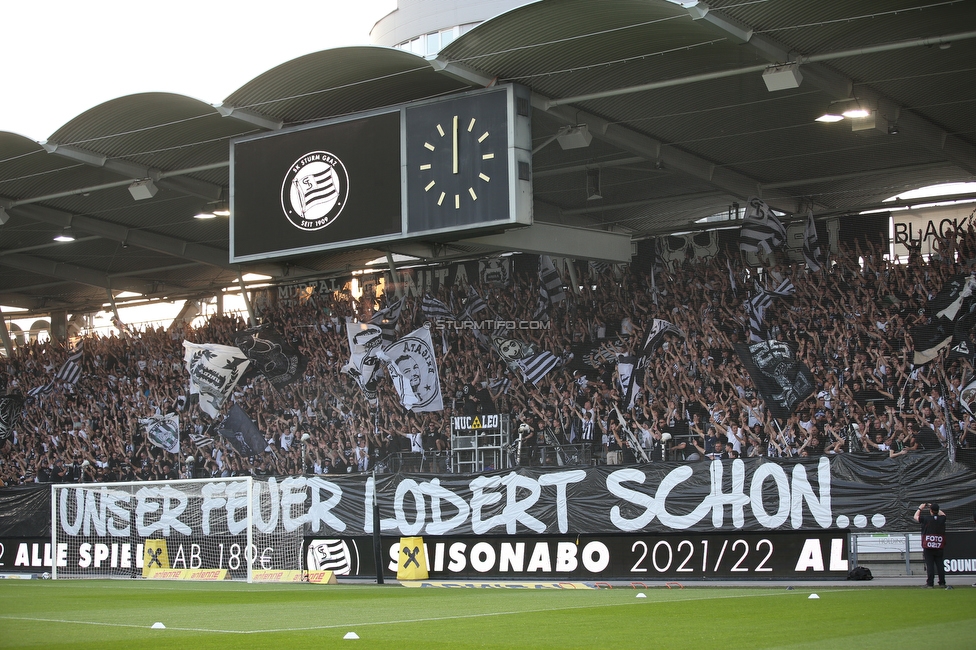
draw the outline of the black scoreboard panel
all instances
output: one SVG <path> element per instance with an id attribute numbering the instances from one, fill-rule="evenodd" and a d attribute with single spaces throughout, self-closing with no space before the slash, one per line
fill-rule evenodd
<path id="1" fill-rule="evenodd" d="M 531 223 L 531 131 L 528 89 L 508 85 L 393 107 L 276 132 L 235 139 L 231 145 L 231 177 L 230 262 L 240 262 L 291 256 L 321 251 L 357 248 L 396 240 L 457 237 L 462 233 L 483 234 Z"/>

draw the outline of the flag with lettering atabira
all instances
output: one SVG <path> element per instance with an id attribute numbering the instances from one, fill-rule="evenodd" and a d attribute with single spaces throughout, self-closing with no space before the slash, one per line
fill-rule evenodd
<path id="1" fill-rule="evenodd" d="M 168 452 L 176 454 L 180 453 L 179 422 L 179 416 L 174 413 L 163 415 L 155 415 L 148 418 L 142 418 L 138 420 L 140 430 L 151 444 Z"/>
<path id="2" fill-rule="evenodd" d="M 258 369 L 275 388 L 281 388 L 302 376 L 307 365 L 307 359 L 290 345 L 280 333 L 270 324 L 265 324 L 244 330 L 235 334 L 234 341 L 237 346 L 251 362 L 252 368 Z"/>
<path id="3" fill-rule="evenodd" d="M 191 396 L 198 395 L 200 409 L 213 418 L 217 417 L 220 409 L 232 393 L 238 382 L 248 368 L 250 361 L 241 350 L 235 347 L 216 344 L 196 344 L 184 340 L 183 345 L 185 349 L 184 360 L 189 376 L 189 391 Z"/>
<path id="4" fill-rule="evenodd" d="M 268 451 L 268 442 L 257 426 L 238 405 L 234 404 L 230 409 L 226 418 L 221 421 L 217 428 L 218 434 L 229 441 L 232 446 L 243 456 L 254 456 Z"/>
<path id="5" fill-rule="evenodd" d="M 385 362 L 386 368 L 403 407 L 416 412 L 427 411 L 441 411 L 444 407 L 434 349 L 429 328 L 421 327 L 398 340 L 384 350 L 376 352 L 376 356 Z"/>
<path id="6" fill-rule="evenodd" d="M 814 379 L 808 367 L 796 358 L 795 346 L 791 343 L 774 340 L 767 340 L 749 344 L 736 344 L 735 349 L 770 413 L 777 418 L 788 418 L 796 408 L 798 404 L 812 394 L 814 389 Z"/>

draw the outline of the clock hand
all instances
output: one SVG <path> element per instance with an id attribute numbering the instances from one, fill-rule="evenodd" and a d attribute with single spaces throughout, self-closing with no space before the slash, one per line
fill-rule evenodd
<path id="1" fill-rule="evenodd" d="M 456 114 L 453 118 L 453 131 L 452 135 L 453 139 L 453 173 L 458 175 L 458 117 Z"/>

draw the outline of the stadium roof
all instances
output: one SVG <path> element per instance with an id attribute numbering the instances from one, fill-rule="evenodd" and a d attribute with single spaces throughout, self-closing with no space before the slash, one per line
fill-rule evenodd
<path id="1" fill-rule="evenodd" d="M 75 117 L 42 143 L 0 131 L 0 304 L 25 308 L 34 313 L 95 311 L 119 291 L 170 299 L 210 295 L 252 271 L 285 281 L 348 271 L 388 252 L 403 252 L 395 246 L 240 265 L 229 264 L 227 219 L 196 220 L 194 214 L 213 210 L 229 197 L 229 140 L 239 136 L 301 125 L 355 112 L 507 82 L 521 83 L 533 90 L 533 178 L 536 221 L 630 234 L 634 239 L 693 228 L 696 221 L 758 194 L 783 212 L 848 215 L 909 189 L 936 183 L 974 180 L 976 165 L 976 3 L 915 0 L 712 2 L 546 0 L 516 9 L 477 26 L 429 60 L 397 49 L 368 46 L 325 50 L 287 62 L 250 81 L 216 107 L 178 94 L 140 94 L 114 99 Z M 814 121 L 834 102 L 851 98 L 874 112 L 873 118 L 827 123 Z M 798 63 L 800 87 L 769 91 L 765 82 L 768 65 Z M 582 123 L 593 137 L 589 147 L 564 150 L 554 141 L 562 129 Z M 479 255 L 478 244 L 460 242 L 452 246 L 431 246 L 429 258 Z M 150 178 L 159 190 L 152 198 L 134 201 L 129 185 Z M 587 200 L 586 172 L 600 169 L 602 199 Z M 74 242 L 53 242 L 53 237 L 70 225 Z M 774 80 L 790 87 L 794 69 L 786 68 Z"/>

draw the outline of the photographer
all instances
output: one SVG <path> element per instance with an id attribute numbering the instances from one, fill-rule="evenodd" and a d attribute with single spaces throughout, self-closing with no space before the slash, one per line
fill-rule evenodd
<path id="1" fill-rule="evenodd" d="M 927 579 L 924 588 L 933 588 L 934 578 L 936 571 L 938 572 L 939 586 L 949 590 L 953 587 L 946 585 L 945 571 L 943 559 L 946 540 L 946 513 L 940 510 L 938 503 L 921 503 L 914 514 L 914 519 L 921 524 L 921 539 L 927 574 Z"/>

